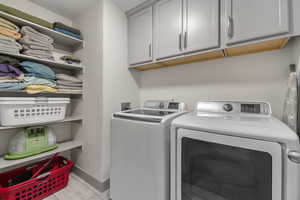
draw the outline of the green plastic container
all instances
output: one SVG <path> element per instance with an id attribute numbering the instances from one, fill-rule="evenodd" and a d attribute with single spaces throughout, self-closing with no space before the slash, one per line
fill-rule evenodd
<path id="1" fill-rule="evenodd" d="M 56 149 L 58 146 L 56 143 L 56 137 L 52 130 L 50 128 L 46 127 L 30 127 L 32 128 L 27 128 L 22 131 L 12 138 L 9 145 L 9 153 L 3 157 L 7 160 L 15 160 L 24 158 L 28 157 Z"/>

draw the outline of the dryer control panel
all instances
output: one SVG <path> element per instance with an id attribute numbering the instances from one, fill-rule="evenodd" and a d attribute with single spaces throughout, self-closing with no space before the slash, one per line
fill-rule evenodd
<path id="1" fill-rule="evenodd" d="M 220 113 L 228 113 L 237 114 L 242 113 L 249 114 L 270 115 L 271 115 L 271 107 L 269 103 L 265 102 L 246 102 L 226 101 L 202 101 L 197 103 L 197 111 L 199 112 Z"/>

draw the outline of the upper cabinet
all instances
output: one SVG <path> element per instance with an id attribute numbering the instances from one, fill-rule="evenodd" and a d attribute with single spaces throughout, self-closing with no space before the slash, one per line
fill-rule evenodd
<path id="1" fill-rule="evenodd" d="M 153 16 L 152 11 L 152 7 L 143 10 L 129 17 L 128 20 L 129 48 L 129 62 L 131 65 L 140 64 L 148 62 L 151 62 L 153 59 L 153 42 L 152 31 L 153 33 L 152 26 Z"/>
<path id="2" fill-rule="evenodd" d="M 183 22 L 184 26 L 183 29 L 184 51 L 187 52 L 194 52 L 203 50 L 208 49 L 217 48 L 220 44 L 219 39 L 220 15 L 219 10 L 220 4 L 219 0 L 184 0 L 183 3 L 184 18 Z"/>
<path id="3" fill-rule="evenodd" d="M 289 32 L 289 11 L 288 13 L 289 5 L 289 0 L 226 0 L 226 9 L 225 14 L 227 19 L 226 20 L 227 31 L 226 42 L 228 44 L 232 44 L 263 38 L 277 35 L 287 33 Z"/>
<path id="4" fill-rule="evenodd" d="M 155 36 L 157 59 L 162 59 L 177 56 L 185 53 L 201 51 L 202 50 L 215 48 L 219 46 L 219 21 L 220 17 L 219 8 L 219 0 L 162 0 L 157 3 L 155 7 L 155 28 L 156 32 Z"/>
<path id="5" fill-rule="evenodd" d="M 182 0 L 163 0 L 158 2 L 155 6 L 155 27 L 156 55 L 157 59 L 162 59 L 182 54 Z"/>

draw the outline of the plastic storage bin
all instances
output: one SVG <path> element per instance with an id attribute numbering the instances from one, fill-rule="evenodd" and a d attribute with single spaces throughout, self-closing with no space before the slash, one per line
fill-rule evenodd
<path id="1" fill-rule="evenodd" d="M 2 126 L 12 126 L 31 125 L 44 123 L 57 121 L 64 120 L 66 113 L 66 107 L 70 102 L 70 98 L 38 98 L 40 97 L 32 98 L 22 98 L 18 97 L 12 98 L 8 98 L 0 98 L 0 122 Z"/>
<path id="2" fill-rule="evenodd" d="M 49 166 L 50 170 L 47 172 L 42 174 L 36 178 L 33 178 L 27 181 L 17 184 L 18 185 L 9 186 L 9 182 L 15 177 L 29 170 L 31 170 L 33 174 L 37 172 L 41 167 L 45 163 L 49 161 L 49 159 L 41 162 L 31 167 L 23 167 L 6 173 L 0 174 L 0 200 L 41 200 L 66 187 L 68 183 L 70 171 L 74 163 L 70 160 L 68 160 L 62 157 L 57 157 L 50 163 L 53 163 Z"/>

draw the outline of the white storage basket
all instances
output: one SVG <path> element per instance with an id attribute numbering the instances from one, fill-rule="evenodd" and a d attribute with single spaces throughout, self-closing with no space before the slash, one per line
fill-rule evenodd
<path id="1" fill-rule="evenodd" d="M 0 98 L 0 122 L 2 126 L 14 126 L 31 125 L 51 122 L 64 120 L 66 113 L 66 107 L 70 102 L 70 98 L 46 98 L 42 97 L 32 98 L 24 98 L 20 97 L 8 98 Z"/>

